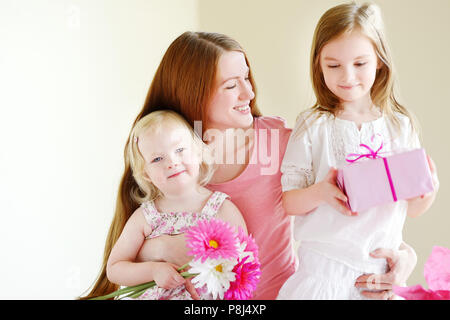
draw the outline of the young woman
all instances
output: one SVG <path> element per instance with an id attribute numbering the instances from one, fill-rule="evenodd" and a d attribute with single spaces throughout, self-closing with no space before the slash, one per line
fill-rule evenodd
<path id="1" fill-rule="evenodd" d="M 185 32 L 169 46 L 152 81 L 145 103 L 135 121 L 156 110 L 171 109 L 183 115 L 193 127 L 198 127 L 197 121 L 201 121 L 203 137 L 215 151 L 216 170 L 208 188 L 214 191 L 220 191 L 229 195 L 244 217 L 249 235 L 253 235 L 259 247 L 259 257 L 261 265 L 261 279 L 253 299 L 275 299 L 281 286 L 295 272 L 296 262 L 291 239 L 291 221 L 282 206 L 282 195 L 280 166 L 291 130 L 285 127 L 285 121 L 276 117 L 263 117 L 257 107 L 255 87 L 249 63 L 244 51 L 236 41 L 222 34 L 195 32 Z M 125 156 L 125 168 L 119 189 L 115 213 L 106 242 L 103 269 L 88 297 L 103 295 L 118 289 L 106 277 L 106 261 L 129 216 L 140 206 L 129 195 L 135 184 L 128 160 Z M 167 261 L 181 266 L 189 261 L 183 235 L 173 236 L 161 236 L 144 242 L 137 260 Z M 390 289 L 392 284 L 402 283 L 408 278 L 417 261 L 414 250 L 403 243 L 398 250 L 378 251 L 378 258 L 386 258 L 395 263 L 390 271 L 379 278 L 386 283 L 385 290 L 375 294 L 370 293 L 372 298 L 383 298 Z M 369 287 L 371 282 L 368 274 L 354 280 L 361 287 Z"/>

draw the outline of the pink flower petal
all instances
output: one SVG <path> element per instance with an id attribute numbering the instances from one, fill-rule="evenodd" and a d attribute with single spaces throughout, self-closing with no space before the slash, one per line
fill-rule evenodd
<path id="1" fill-rule="evenodd" d="M 395 294 L 404 298 L 407 300 L 450 300 L 450 291 L 446 290 L 440 290 L 436 291 L 430 290 L 426 290 L 420 285 L 415 285 L 417 286 L 405 287 L 393 286 L 393 290 Z"/>
<path id="2" fill-rule="evenodd" d="M 234 230 L 229 223 L 218 219 L 204 220 L 200 220 L 197 225 L 190 228 L 186 233 L 187 247 L 191 249 L 187 254 L 194 256 L 195 261 L 200 259 L 203 263 L 207 258 L 214 259 L 230 259 L 238 257 L 238 245 Z"/>
<path id="3" fill-rule="evenodd" d="M 255 290 L 260 278 L 260 266 L 259 262 L 255 261 L 247 263 L 248 256 L 238 262 L 238 263 L 233 269 L 236 275 L 235 281 L 230 283 L 230 287 L 224 295 L 225 300 L 247 300 L 251 298 L 254 290 Z"/>
<path id="4" fill-rule="evenodd" d="M 424 270 L 424 275 L 428 285 L 429 289 L 436 291 L 439 290 L 450 290 L 450 250 L 444 247 L 434 246 L 432 252 L 425 265 Z"/>
<path id="5" fill-rule="evenodd" d="M 238 238 L 240 243 L 246 242 L 246 247 L 244 251 L 248 252 L 252 252 L 254 257 L 257 261 L 259 261 L 258 256 L 258 247 L 254 239 L 250 234 L 248 235 L 246 235 L 241 227 L 239 227 L 238 230 Z"/>

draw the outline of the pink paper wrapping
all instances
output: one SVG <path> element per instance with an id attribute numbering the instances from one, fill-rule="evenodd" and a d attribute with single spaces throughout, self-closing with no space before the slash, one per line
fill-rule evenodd
<path id="1" fill-rule="evenodd" d="M 424 275 L 429 288 L 429 290 L 424 289 L 421 285 L 406 287 L 393 286 L 394 293 L 408 300 L 450 300 L 450 250 L 444 247 L 434 246 L 432 252 L 425 265 L 424 271 Z"/>
<path id="2" fill-rule="evenodd" d="M 349 208 L 354 212 L 362 212 L 372 207 L 400 200 L 408 199 L 422 195 L 433 191 L 433 184 L 430 170 L 424 149 L 422 148 L 389 156 L 389 157 L 357 161 L 338 169 L 337 182 L 342 191 L 347 195 Z"/>

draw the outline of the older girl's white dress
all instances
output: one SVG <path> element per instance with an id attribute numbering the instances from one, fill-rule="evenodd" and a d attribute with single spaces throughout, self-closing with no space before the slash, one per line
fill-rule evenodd
<path id="1" fill-rule="evenodd" d="M 397 202 L 375 207 L 361 213 L 357 216 L 345 216 L 327 204 L 321 205 L 306 216 L 295 216 L 293 230 L 295 239 L 300 242 L 298 252 L 299 266 L 296 272 L 288 279 L 280 290 L 277 299 L 364 299 L 358 289 L 353 286 L 359 275 L 370 273 L 380 274 L 388 271 L 385 259 L 370 258 L 369 253 L 378 248 L 387 248 L 398 249 L 402 241 L 402 231 L 407 211 L 407 202 L 403 200 Z M 404 151 L 420 147 L 417 134 L 413 132 L 409 117 L 396 113 L 400 123 L 399 131 L 384 115 L 373 121 L 363 123 L 360 130 L 353 121 L 344 120 L 331 115 L 321 115 L 314 122 L 315 116 L 307 117 L 309 110 L 300 115 L 289 141 L 281 167 L 283 192 L 307 187 L 324 179 L 331 166 L 338 168 L 346 164 L 346 155 L 353 153 L 368 153 L 360 144 L 366 144 L 376 151 L 383 142 L 382 156 Z M 306 129 L 302 134 L 298 134 L 300 125 L 306 120 Z"/>

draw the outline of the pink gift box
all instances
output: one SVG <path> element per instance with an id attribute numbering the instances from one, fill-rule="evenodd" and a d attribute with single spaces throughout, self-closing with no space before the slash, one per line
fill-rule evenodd
<path id="1" fill-rule="evenodd" d="M 400 200 L 413 198 L 433 191 L 433 184 L 430 170 L 424 149 L 416 149 L 411 151 L 401 153 L 386 157 L 380 157 L 376 159 L 362 160 L 349 164 L 338 170 L 337 179 L 338 186 L 346 195 L 348 199 L 348 207 L 354 212 L 361 212 L 375 206 L 381 205 Z"/>

